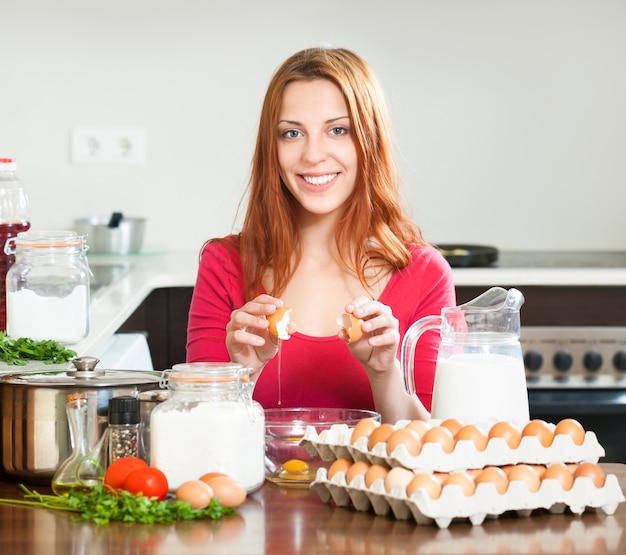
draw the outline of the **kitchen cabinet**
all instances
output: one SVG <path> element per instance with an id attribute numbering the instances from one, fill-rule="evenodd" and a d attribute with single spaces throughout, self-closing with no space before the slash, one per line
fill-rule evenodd
<path id="1" fill-rule="evenodd" d="M 193 287 L 155 288 L 118 330 L 121 333 L 142 332 L 146 334 L 152 358 L 154 369 L 159 371 L 170 368 L 174 364 L 184 362 L 186 357 L 186 342 L 188 314 L 193 291 Z"/>

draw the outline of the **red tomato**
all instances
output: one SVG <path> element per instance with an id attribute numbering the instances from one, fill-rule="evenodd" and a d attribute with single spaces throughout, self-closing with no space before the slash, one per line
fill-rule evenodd
<path id="1" fill-rule="evenodd" d="M 143 468 L 148 467 L 147 463 L 141 459 L 136 457 L 123 457 L 110 464 L 105 473 L 104 480 L 104 484 L 110 488 L 119 489 L 123 488 L 125 479 L 130 472 L 138 468 Z"/>
<path id="2" fill-rule="evenodd" d="M 157 468 L 148 466 L 144 468 L 138 468 L 130 472 L 125 479 L 123 489 L 136 495 L 140 493 L 147 497 L 154 497 L 160 500 L 164 499 L 168 493 L 169 487 L 167 479 L 164 473 Z"/>

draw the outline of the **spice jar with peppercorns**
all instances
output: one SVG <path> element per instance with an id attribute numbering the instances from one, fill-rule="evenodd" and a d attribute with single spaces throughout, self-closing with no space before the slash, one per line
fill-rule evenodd
<path id="1" fill-rule="evenodd" d="M 122 457 L 140 457 L 140 409 L 139 400 L 135 397 L 129 396 L 110 397 L 108 414 L 109 422 L 108 430 L 109 440 L 109 464 Z"/>

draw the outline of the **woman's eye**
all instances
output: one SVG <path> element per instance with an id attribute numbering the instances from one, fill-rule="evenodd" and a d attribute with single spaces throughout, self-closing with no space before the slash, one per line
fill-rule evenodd
<path id="1" fill-rule="evenodd" d="M 300 136 L 300 132 L 296 130 L 292 129 L 288 129 L 282 133 L 283 136 L 287 138 L 296 138 Z"/>
<path id="2" fill-rule="evenodd" d="M 336 135 L 342 135 L 348 133 L 348 130 L 344 127 L 336 126 L 338 127 L 333 127 L 331 131 L 331 134 Z"/>

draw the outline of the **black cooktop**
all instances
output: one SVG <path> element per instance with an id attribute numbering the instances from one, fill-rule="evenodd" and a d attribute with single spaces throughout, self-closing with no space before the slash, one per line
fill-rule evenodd
<path id="1" fill-rule="evenodd" d="M 626 268 L 626 251 L 506 251 L 500 251 L 496 262 L 491 267 L 506 268 Z"/>

